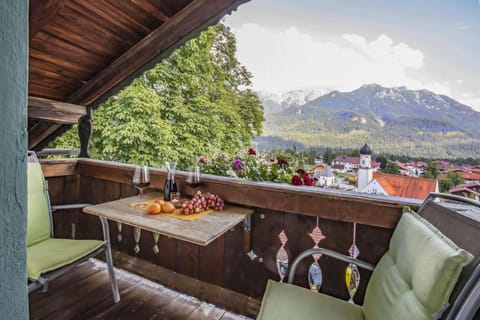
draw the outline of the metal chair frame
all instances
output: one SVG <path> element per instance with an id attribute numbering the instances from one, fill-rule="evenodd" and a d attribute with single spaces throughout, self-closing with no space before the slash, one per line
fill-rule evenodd
<path id="1" fill-rule="evenodd" d="M 455 300 L 451 304 L 447 312 L 442 315 L 445 320 L 469 320 L 473 319 L 476 313 L 480 311 L 480 262 L 470 274 L 468 279 Z M 329 249 L 320 248 L 306 250 L 300 253 L 295 259 L 292 264 L 289 272 L 288 283 L 293 284 L 297 267 L 304 258 L 309 257 L 313 254 L 322 254 L 345 262 L 354 264 L 366 270 L 373 271 L 375 266 L 362 260 L 356 259 Z M 438 193 L 430 193 L 419 209 L 419 215 L 428 201 L 434 201 L 438 198 L 460 202 L 480 208 L 480 202 L 454 195 Z"/>
<path id="2" fill-rule="evenodd" d="M 28 278 L 28 292 L 30 293 L 41 288 L 43 292 L 47 292 L 49 283 L 52 280 L 68 272 L 76 266 L 87 261 L 91 258 L 105 251 L 107 266 L 107 270 L 109 275 L 114 301 L 117 304 L 120 300 L 120 296 L 117 282 L 115 276 L 115 271 L 113 265 L 113 261 L 111 249 L 111 243 L 107 218 L 100 217 L 105 244 L 93 252 L 83 257 L 72 263 L 52 271 L 43 274 L 36 280 Z M 86 203 L 81 204 L 59 205 L 51 206 L 48 190 L 48 182 L 45 181 L 46 194 L 49 213 L 50 225 L 50 237 L 54 239 L 53 215 L 53 211 L 69 209 L 80 209 L 91 205 Z M 28 151 L 28 162 L 40 162 L 34 151 Z"/>

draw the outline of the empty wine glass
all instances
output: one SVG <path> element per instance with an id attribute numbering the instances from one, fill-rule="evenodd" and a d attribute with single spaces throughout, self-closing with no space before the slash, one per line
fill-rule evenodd
<path id="1" fill-rule="evenodd" d="M 143 209 L 147 207 L 143 202 L 143 193 L 144 189 L 148 187 L 150 184 L 150 177 L 149 170 L 148 166 L 135 166 L 132 181 L 134 187 L 139 190 L 140 198 L 140 203 L 135 206 L 138 208 Z"/>
<path id="2" fill-rule="evenodd" d="M 197 166 L 192 166 L 188 168 L 187 177 L 185 181 L 186 184 L 192 187 L 197 187 L 200 183 L 200 168 Z"/>

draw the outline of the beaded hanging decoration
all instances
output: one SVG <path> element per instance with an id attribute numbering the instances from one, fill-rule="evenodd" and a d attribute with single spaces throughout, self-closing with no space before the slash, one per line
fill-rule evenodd
<path id="1" fill-rule="evenodd" d="M 355 264 L 350 264 L 346 267 L 345 278 L 346 284 L 348 292 L 350 297 L 349 302 L 354 303 L 353 299 L 358 289 L 360 282 L 360 274 L 358 268 Z M 351 246 L 348 251 L 350 256 L 353 258 L 357 258 L 359 256 L 360 252 L 356 244 L 356 222 L 353 225 L 353 242 Z"/>
<path id="2" fill-rule="evenodd" d="M 288 254 L 285 249 L 285 244 L 287 243 L 288 239 L 283 229 L 278 236 L 280 240 L 281 244 L 281 246 L 277 253 L 276 258 L 277 270 L 280 277 L 280 282 L 282 282 L 286 275 L 288 268 L 289 261 L 288 260 Z"/>
<path id="3" fill-rule="evenodd" d="M 313 262 L 309 267 L 308 276 L 308 281 L 311 291 L 319 292 L 323 282 L 323 277 L 321 268 L 318 261 L 321 257 L 321 254 L 312 254 Z M 319 219 L 317 216 L 316 226 L 309 235 L 312 239 L 314 243 L 313 248 L 319 248 L 318 243 L 326 238 L 323 233 L 319 227 Z"/>

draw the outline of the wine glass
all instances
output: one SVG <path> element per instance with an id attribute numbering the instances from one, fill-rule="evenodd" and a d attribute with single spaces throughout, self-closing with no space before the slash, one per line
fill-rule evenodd
<path id="1" fill-rule="evenodd" d="M 143 202 L 143 193 L 144 189 L 148 187 L 150 184 L 150 177 L 149 170 L 148 166 L 135 166 L 132 181 L 134 187 L 139 190 L 140 198 L 140 203 L 136 205 L 137 208 L 142 209 L 146 208 L 147 207 Z"/>
<path id="2" fill-rule="evenodd" d="M 197 166 L 192 166 L 188 168 L 187 177 L 185 181 L 186 184 L 191 187 L 198 187 L 196 186 L 200 185 L 200 168 Z"/>

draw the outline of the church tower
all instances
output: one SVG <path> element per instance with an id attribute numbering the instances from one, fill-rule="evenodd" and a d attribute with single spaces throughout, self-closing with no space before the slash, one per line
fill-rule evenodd
<path id="1" fill-rule="evenodd" d="M 365 142 L 365 144 L 360 150 L 360 162 L 358 172 L 358 176 L 357 183 L 358 191 L 362 191 L 373 179 L 373 171 L 371 167 L 371 150 L 369 146 Z"/>

